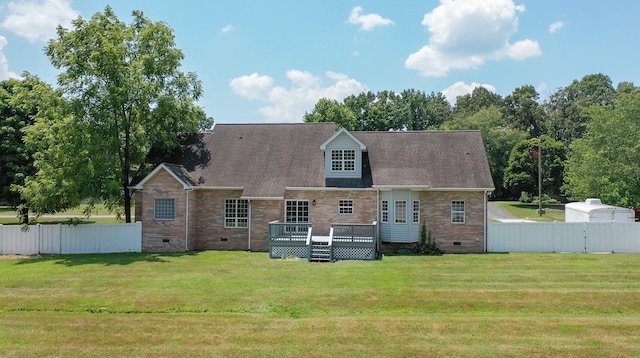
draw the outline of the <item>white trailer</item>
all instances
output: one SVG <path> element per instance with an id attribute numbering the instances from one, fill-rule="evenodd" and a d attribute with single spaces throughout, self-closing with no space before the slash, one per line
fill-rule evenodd
<path id="1" fill-rule="evenodd" d="M 600 199 L 594 198 L 590 198 L 582 202 L 567 203 L 565 206 L 565 222 L 629 222 L 633 223 L 635 219 L 635 214 L 633 209 L 626 208 L 603 204 Z"/>

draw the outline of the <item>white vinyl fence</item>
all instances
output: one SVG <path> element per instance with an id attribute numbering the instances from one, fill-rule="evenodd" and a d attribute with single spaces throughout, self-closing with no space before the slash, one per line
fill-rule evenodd
<path id="1" fill-rule="evenodd" d="M 52 225 L 31 225 L 28 231 L 22 231 L 20 225 L 0 225 L 0 254 L 8 255 L 61 254 L 115 253 L 122 252 L 141 252 L 142 224 L 138 222 L 129 224 L 92 224 L 71 226 L 62 224 Z"/>
<path id="2" fill-rule="evenodd" d="M 515 223 L 504 223 L 490 222 L 488 226 L 487 252 L 584 252 L 589 253 L 600 252 L 623 253 L 640 253 L 640 223 L 591 223 L 587 222 L 573 223 L 560 222 L 548 223 L 521 222 Z"/>

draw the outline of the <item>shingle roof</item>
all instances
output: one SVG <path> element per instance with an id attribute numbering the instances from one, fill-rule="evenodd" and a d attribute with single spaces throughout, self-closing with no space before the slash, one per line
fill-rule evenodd
<path id="1" fill-rule="evenodd" d="M 244 198 L 261 198 L 284 197 L 285 187 L 325 187 L 324 166 L 324 153 L 319 147 L 336 132 L 334 123 L 306 123 L 302 124 L 217 124 L 212 132 L 203 135 L 198 146 L 197 159 L 184 157 L 185 166 L 164 164 L 187 184 L 205 188 L 222 187 L 242 187 Z M 374 186 L 428 186 L 434 189 L 492 189 L 493 184 L 481 136 L 479 131 L 433 131 L 429 132 L 350 132 L 366 145 Z"/>
<path id="2" fill-rule="evenodd" d="M 324 187 L 324 154 L 318 147 L 335 132 L 335 125 L 331 123 L 310 123 L 308 124 L 219 124 L 215 126 L 213 132 L 205 135 L 203 140 L 211 155 L 209 162 L 204 165 L 196 167 L 190 176 L 202 187 L 244 187 L 243 197 L 284 197 L 285 187 Z"/>
<path id="3" fill-rule="evenodd" d="M 367 146 L 372 174 L 373 184 L 379 186 L 402 185 L 426 185 L 434 189 L 442 188 L 453 189 L 475 188 L 490 189 L 494 187 L 480 131 L 410 131 L 408 132 L 351 132 Z"/>

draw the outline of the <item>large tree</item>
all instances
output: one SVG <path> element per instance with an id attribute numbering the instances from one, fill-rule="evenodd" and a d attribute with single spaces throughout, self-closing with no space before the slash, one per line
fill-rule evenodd
<path id="1" fill-rule="evenodd" d="M 151 147 L 169 149 L 179 145 L 180 135 L 210 128 L 212 121 L 196 103 L 202 92 L 202 86 L 195 73 L 183 73 L 180 69 L 183 53 L 176 48 L 172 29 L 163 22 L 153 22 L 138 11 L 132 12 L 133 20 L 129 25 L 120 21 L 109 6 L 103 12 L 95 14 L 89 21 L 79 18 L 73 21 L 73 30 L 58 27 L 56 39 L 51 40 L 45 50 L 52 64 L 63 71 L 58 75 L 58 82 L 68 102 L 68 107 L 57 116 L 40 118 L 29 132 L 28 139 L 39 151 L 36 163 L 38 174 L 27 181 L 22 193 L 37 212 L 48 212 L 61 210 L 79 205 L 82 199 L 104 199 L 110 208 L 123 208 L 126 222 L 131 222 L 131 187 L 135 178 L 148 169 L 146 160 Z"/>
<path id="2" fill-rule="evenodd" d="M 565 171 L 565 184 L 564 188 L 572 199 L 581 200 L 590 197 L 598 197 L 608 204 L 623 206 L 640 206 L 640 93 L 638 89 L 619 94 L 611 106 L 592 106 L 584 112 L 591 119 L 587 125 L 587 131 L 583 138 L 574 140 L 571 145 Z"/>
<path id="3" fill-rule="evenodd" d="M 569 146 L 572 140 L 582 137 L 585 133 L 589 119 L 583 110 L 593 105 L 605 106 L 610 104 L 616 93 L 611 80 L 608 76 L 601 74 L 592 74 L 584 76 L 581 80 L 575 80 L 569 85 L 559 89 L 550 96 L 543 106 L 548 123 L 548 134 Z"/>
<path id="4" fill-rule="evenodd" d="M 526 85 L 517 88 L 509 95 L 504 98 L 503 109 L 506 121 L 509 127 L 525 131 L 532 137 L 537 137 L 546 132 L 545 131 L 543 120 L 543 112 L 538 103 L 539 94 L 532 85 Z"/>
<path id="5" fill-rule="evenodd" d="M 494 197 L 507 197 L 509 193 L 505 192 L 503 182 L 505 169 L 508 164 L 509 156 L 514 146 L 519 142 L 524 141 L 528 138 L 528 134 L 523 131 L 511 128 L 507 128 L 506 122 L 502 113 L 497 107 L 481 108 L 478 112 L 466 117 L 458 117 L 443 124 L 442 129 L 449 130 L 480 130 L 482 134 L 483 140 L 489 163 L 495 188 Z"/>
<path id="6" fill-rule="evenodd" d="M 515 145 L 510 154 L 507 168 L 505 170 L 504 184 L 506 189 L 511 191 L 512 195 L 517 195 L 522 191 L 535 195 L 538 191 L 538 156 L 542 155 L 541 160 L 542 194 L 559 194 L 563 183 L 564 163 L 567 157 L 566 148 L 563 143 L 548 136 L 542 136 L 540 142 L 540 147 L 538 138 L 531 138 L 520 142 Z"/>
<path id="7" fill-rule="evenodd" d="M 0 174 L 0 203 L 20 209 L 20 219 L 22 223 L 28 223 L 28 209 L 25 201 L 16 189 L 24 185 L 25 179 L 35 173 L 33 154 L 33 149 L 27 146 L 24 140 L 24 131 L 26 127 L 33 124 L 36 114 L 40 111 L 50 107 L 52 98 L 60 98 L 49 85 L 41 81 L 38 77 L 25 73 L 22 80 L 11 79 L 0 82 Z"/>

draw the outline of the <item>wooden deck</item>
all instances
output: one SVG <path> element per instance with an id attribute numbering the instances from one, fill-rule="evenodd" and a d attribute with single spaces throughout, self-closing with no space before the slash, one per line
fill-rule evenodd
<path id="1" fill-rule="evenodd" d="M 371 260 L 378 258 L 379 249 L 378 230 L 377 223 L 367 224 L 360 224 L 342 223 L 332 224 L 329 235 L 313 234 L 313 224 L 290 224 L 274 221 L 269 224 L 269 252 L 270 258 L 280 258 L 284 256 L 291 256 L 306 258 L 310 261 L 329 261 L 351 259 Z"/>

